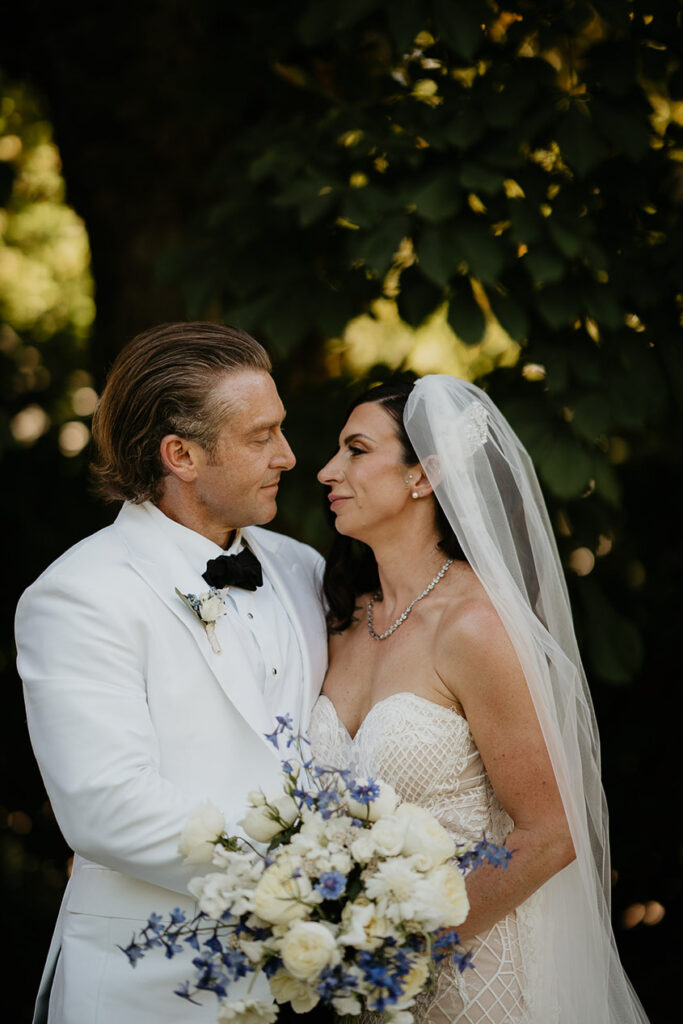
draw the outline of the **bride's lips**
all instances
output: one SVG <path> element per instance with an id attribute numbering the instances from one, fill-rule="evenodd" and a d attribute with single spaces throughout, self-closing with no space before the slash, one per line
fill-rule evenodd
<path id="1" fill-rule="evenodd" d="M 330 509 L 334 511 L 338 511 L 342 504 L 347 500 L 349 500 L 347 496 L 337 495 L 333 494 L 328 495 L 328 499 L 330 503 Z"/>

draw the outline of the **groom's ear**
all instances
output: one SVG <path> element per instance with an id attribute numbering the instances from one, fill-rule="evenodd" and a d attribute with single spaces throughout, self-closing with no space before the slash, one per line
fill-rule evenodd
<path id="1" fill-rule="evenodd" d="M 195 458 L 197 446 L 194 442 L 189 442 L 177 435 L 171 434 L 163 437 L 160 443 L 160 456 L 163 467 L 169 472 L 183 482 L 190 483 L 196 479 L 197 471 Z"/>

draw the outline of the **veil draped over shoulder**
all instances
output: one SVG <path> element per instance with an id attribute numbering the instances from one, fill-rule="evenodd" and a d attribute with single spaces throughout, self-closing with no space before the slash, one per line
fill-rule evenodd
<path id="1" fill-rule="evenodd" d="M 619 961 L 610 921 L 610 869 L 606 808 L 600 775 L 599 739 L 591 698 L 578 650 L 564 576 L 545 504 L 530 457 L 501 413 L 483 391 L 464 380 L 432 374 L 417 381 L 405 408 L 404 421 L 410 440 L 472 568 L 484 586 L 514 646 L 538 716 L 574 842 L 576 860 L 545 883 L 543 933 L 537 947 L 539 991 L 533 993 L 533 1024 L 559 1019 L 560 1024 L 644 1024 L 648 1021 Z"/>

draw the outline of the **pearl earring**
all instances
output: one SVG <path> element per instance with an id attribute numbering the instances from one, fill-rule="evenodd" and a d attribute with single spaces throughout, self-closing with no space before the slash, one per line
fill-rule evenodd
<path id="1" fill-rule="evenodd" d="M 413 491 L 411 496 L 412 496 L 413 499 L 416 499 L 420 496 L 419 495 L 417 491 Z"/>

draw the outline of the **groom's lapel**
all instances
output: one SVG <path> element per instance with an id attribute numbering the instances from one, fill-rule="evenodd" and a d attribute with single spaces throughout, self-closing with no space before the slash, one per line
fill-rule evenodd
<path id="1" fill-rule="evenodd" d="M 272 732 L 274 725 L 272 717 L 268 712 L 245 647 L 245 635 L 241 627 L 234 622 L 231 609 L 219 620 L 221 653 L 217 654 L 212 650 L 204 626 L 175 592 L 176 587 L 183 593 L 200 593 L 208 589 L 197 568 L 189 564 L 181 551 L 155 522 L 151 514 L 142 506 L 124 504 L 115 525 L 124 535 L 132 568 L 141 576 L 159 598 L 176 616 L 179 630 L 187 630 L 193 638 L 199 652 L 228 698 L 263 741 L 270 753 L 275 754 L 274 748 L 265 740 L 265 732 Z M 168 637 L 169 646 L 173 646 L 173 637 Z"/>
<path id="2" fill-rule="evenodd" d="M 317 697 L 322 679 L 315 680 L 312 658 L 312 634 L 315 629 L 321 629 L 316 619 L 320 617 L 319 610 L 310 606 L 310 587 L 302 576 L 303 571 L 301 563 L 294 557 L 285 560 L 279 551 L 280 541 L 277 534 L 259 530 L 258 537 L 254 531 L 247 528 L 242 531 L 243 538 L 262 564 L 263 569 L 277 594 L 293 626 L 301 654 L 303 677 L 303 698 L 306 705 L 311 705 L 314 685 Z M 302 721 L 306 721 L 309 707 L 305 707 Z"/>

